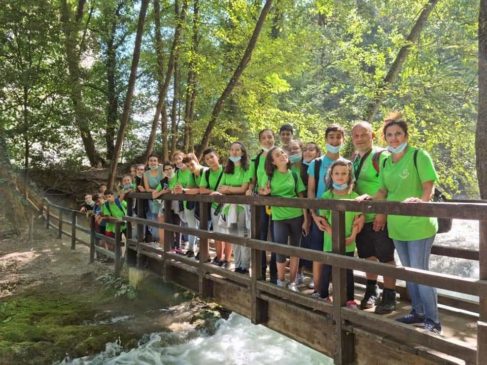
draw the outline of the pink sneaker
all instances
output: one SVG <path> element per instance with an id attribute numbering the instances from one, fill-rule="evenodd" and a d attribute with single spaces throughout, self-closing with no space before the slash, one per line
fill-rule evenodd
<path id="1" fill-rule="evenodd" d="M 349 309 L 354 309 L 354 310 L 358 309 L 358 306 L 356 302 L 354 301 L 356 300 L 350 300 L 346 302 L 346 307 Z"/>

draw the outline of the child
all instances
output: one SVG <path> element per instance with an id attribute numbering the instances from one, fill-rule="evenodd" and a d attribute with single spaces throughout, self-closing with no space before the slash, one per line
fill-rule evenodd
<path id="1" fill-rule="evenodd" d="M 135 190 L 135 186 L 133 182 L 132 183 L 132 179 L 131 175 L 124 175 L 122 179 L 121 189 L 120 189 L 119 193 L 119 197 L 120 201 L 125 200 L 125 196 L 130 192 L 136 191 Z"/>
<path id="2" fill-rule="evenodd" d="M 115 197 L 114 192 L 107 190 L 105 193 L 105 201 L 102 207 L 101 211 L 103 217 L 107 217 L 122 218 L 127 215 L 127 205 L 126 201 L 120 201 L 120 199 Z M 107 222 L 106 224 L 105 235 L 109 237 L 115 237 L 115 223 Z M 125 233 L 126 229 L 125 223 L 123 223 L 121 229 L 122 233 Z M 111 250 L 113 250 L 113 245 L 109 245 Z"/>
<path id="3" fill-rule="evenodd" d="M 95 202 L 93 199 L 93 195 L 91 194 L 86 194 L 84 198 L 84 202 L 80 209 L 80 212 L 83 213 L 87 213 L 92 212 L 95 206 Z"/>
<path id="4" fill-rule="evenodd" d="M 355 199 L 359 195 L 353 191 L 353 164 L 349 161 L 344 159 L 340 159 L 333 162 L 331 165 L 326 178 L 327 189 L 322 195 L 321 199 Z M 355 241 L 358 230 L 363 224 L 364 216 L 359 212 L 345 212 L 346 255 L 353 258 L 356 246 Z M 331 210 L 320 209 L 319 214 L 326 219 L 327 225 L 324 231 L 324 252 L 332 252 L 332 227 Z M 329 265 L 322 265 L 320 283 L 320 297 L 325 299 L 327 302 L 331 302 L 329 295 L 329 287 L 332 267 Z M 346 287 L 347 295 L 346 307 L 353 309 L 357 309 L 357 305 L 354 299 L 354 285 L 353 270 L 347 270 L 347 283 Z"/>
<path id="5" fill-rule="evenodd" d="M 274 147 L 269 152 L 266 158 L 265 168 L 267 180 L 264 188 L 259 189 L 260 195 L 270 195 L 278 197 L 292 198 L 303 197 L 303 193 L 306 189 L 299 175 L 291 170 L 290 162 L 286 153 L 280 147 Z M 308 234 L 308 217 L 306 209 L 272 206 L 271 211 L 273 225 L 274 241 L 285 245 L 289 244 L 296 247 L 300 246 L 302 236 Z M 278 254 L 276 255 L 277 267 L 277 285 L 281 287 L 286 287 L 285 277 L 286 261 L 286 256 Z M 299 261 L 299 257 L 290 257 L 290 280 L 289 289 L 296 292 L 298 291 L 295 281 L 298 269 Z"/>

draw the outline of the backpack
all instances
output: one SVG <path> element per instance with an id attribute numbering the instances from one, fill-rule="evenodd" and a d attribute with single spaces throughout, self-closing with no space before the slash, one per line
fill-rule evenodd
<path id="1" fill-rule="evenodd" d="M 376 177 L 380 176 L 379 175 L 380 169 L 379 163 L 381 154 L 385 151 L 387 150 L 383 149 L 377 149 L 372 156 L 372 164 L 376 172 Z M 354 169 L 355 179 L 359 177 L 363 164 L 368 156 L 371 152 L 373 150 L 371 150 L 365 154 L 361 159 L 358 167 L 355 171 Z M 359 158 L 359 154 L 355 154 L 352 158 L 352 162 L 355 163 L 356 159 Z"/>
<path id="2" fill-rule="evenodd" d="M 119 199 L 120 198 L 115 198 L 115 201 L 114 201 L 118 208 L 122 211 L 124 215 L 127 215 L 127 213 L 125 209 L 123 207 Z M 110 208 L 110 206 L 109 202 L 105 202 L 104 204 L 106 208 L 107 208 L 110 213 L 110 216 L 114 216 Z"/>
<path id="3" fill-rule="evenodd" d="M 437 233 L 445 233 L 450 231 L 452 226 L 452 218 L 437 218 L 438 222 L 438 229 Z M 435 202 L 444 202 L 448 201 L 448 200 L 444 193 L 439 188 L 435 187 L 435 189 L 432 201 Z M 414 165 L 419 177 L 419 173 L 417 163 L 417 156 L 420 149 L 415 149 L 413 156 Z M 383 161 L 383 169 L 385 166 L 386 162 L 389 157 Z"/>
<path id="4" fill-rule="evenodd" d="M 200 219 L 200 204 L 196 204 L 195 207 L 195 213 L 194 211 L 195 216 L 199 221 Z M 206 180 L 208 184 L 208 188 L 210 188 L 209 175 L 210 177 L 210 169 L 207 169 L 204 174 Z M 217 189 L 221 180 L 223 173 L 223 168 L 218 178 L 215 186 L 215 190 Z M 211 205 L 213 204 L 209 203 L 207 208 L 208 214 L 208 218 L 211 219 Z M 216 216 L 220 213 L 216 214 L 216 212 L 215 213 Z M 193 202 L 196 203 L 198 202 Z"/>

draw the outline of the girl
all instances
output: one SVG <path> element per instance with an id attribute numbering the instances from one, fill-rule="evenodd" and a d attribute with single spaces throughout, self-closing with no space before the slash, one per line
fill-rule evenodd
<path id="1" fill-rule="evenodd" d="M 265 171 L 266 169 L 266 178 L 264 181 L 264 187 L 259 189 L 260 195 L 269 195 L 288 198 L 303 197 L 303 193 L 306 189 L 299 175 L 291 171 L 290 163 L 287 154 L 280 148 L 274 146 L 269 152 L 266 158 Z M 283 207 L 271 207 L 273 226 L 274 241 L 283 244 L 288 244 L 288 240 L 292 246 L 300 247 L 301 237 L 308 234 L 308 219 L 306 209 Z M 286 256 L 278 254 L 276 255 L 277 267 L 277 285 L 281 287 L 286 287 L 285 276 Z M 299 257 L 291 257 L 290 262 L 290 283 L 288 288 L 293 291 L 298 291 L 295 281 L 299 263 Z"/>
<path id="2" fill-rule="evenodd" d="M 200 190 L 200 194 L 210 194 L 218 190 L 223 174 L 223 169 L 219 162 L 219 156 L 213 148 L 208 148 L 203 151 L 203 157 L 204 161 L 209 168 L 204 174 L 199 184 Z M 213 265 L 221 266 L 225 260 L 230 262 L 231 252 L 231 244 L 220 241 L 215 241 L 216 254 L 212 261 Z M 212 230 L 216 231 L 217 228 L 219 215 L 217 211 L 218 207 L 218 203 L 212 203 L 210 215 L 212 226 Z"/>
<path id="3" fill-rule="evenodd" d="M 144 188 L 146 192 L 153 192 L 157 187 L 160 181 L 163 177 L 163 172 L 162 168 L 159 164 L 158 156 L 151 154 L 148 159 L 148 163 L 149 171 L 144 172 Z M 147 219 L 157 221 L 157 215 L 160 209 L 161 205 L 160 201 L 155 200 L 151 200 L 149 203 L 149 208 L 146 213 Z M 158 231 L 155 227 L 150 227 L 149 230 L 150 231 L 152 240 L 154 239 L 158 240 Z"/>
<path id="4" fill-rule="evenodd" d="M 163 163 L 163 168 L 164 176 L 161 180 L 156 189 L 152 193 L 152 198 L 157 199 L 164 194 L 171 193 L 171 190 L 174 189 L 176 182 L 174 168 L 170 162 L 167 161 Z M 165 204 L 163 203 L 160 208 L 158 215 L 158 223 L 165 223 Z M 164 230 L 159 228 L 160 245 L 163 246 L 164 242 Z M 173 247 L 176 246 L 178 247 L 180 245 L 175 245 L 173 241 Z M 175 224 L 179 224 L 179 220 Z M 178 215 L 174 214 L 173 217 Z"/>
<path id="5" fill-rule="evenodd" d="M 175 193 L 182 193 L 182 190 L 190 185 L 193 186 L 194 184 L 191 172 L 183 162 L 183 159 L 187 156 L 181 151 L 175 151 L 172 156 L 172 161 L 176 168 L 176 184 L 172 192 Z M 175 208 L 178 214 L 180 219 L 181 225 L 187 226 L 187 222 L 185 214 L 185 207 L 187 207 L 186 202 L 180 201 L 176 201 Z M 196 238 L 195 236 L 182 234 L 182 240 L 187 242 L 188 246 L 194 246 Z M 176 252 L 180 254 L 184 254 L 183 253 L 182 247 L 177 247 Z"/>
<path id="6" fill-rule="evenodd" d="M 275 139 L 274 132 L 270 129 L 264 129 L 259 132 L 259 142 L 261 149 L 255 158 L 251 160 L 250 171 L 251 181 L 246 195 L 251 195 L 258 192 L 259 188 L 264 187 L 263 183 L 266 178 L 265 167 L 265 161 L 269 150 L 274 147 Z M 269 230 L 271 239 L 273 242 L 273 235 L 272 222 L 270 218 L 270 211 L 268 211 L 264 205 L 257 207 L 260 225 L 258 230 L 259 234 L 258 239 L 266 241 L 268 240 Z M 270 272 L 270 282 L 276 284 L 277 280 L 276 255 L 272 252 L 271 254 L 269 266 Z M 264 273 L 266 272 L 267 264 L 267 259 L 266 255 L 262 255 L 262 268 Z"/>
<path id="7" fill-rule="evenodd" d="M 243 144 L 239 142 L 234 142 L 230 147 L 230 154 L 219 186 L 216 192 L 211 194 L 237 195 L 241 195 L 245 194 L 249 186 L 250 174 L 248 158 L 247 152 Z M 219 230 L 226 233 L 231 233 L 241 235 L 247 235 L 250 223 L 248 211 L 248 206 L 232 204 L 226 204 L 222 210 L 222 215 L 220 218 Z M 235 272 L 248 274 L 250 265 L 250 249 L 239 245 L 234 245 Z M 222 263 L 222 267 L 228 267 L 231 253 L 227 254 L 225 259 Z"/>
<path id="8" fill-rule="evenodd" d="M 308 173 L 307 198 L 319 199 L 327 189 L 325 181 L 328 170 L 332 162 L 340 158 L 340 151 L 343 145 L 344 139 L 344 129 L 340 126 L 336 124 L 332 124 L 326 128 L 325 132 L 326 154 L 310 162 L 307 173 Z M 310 244 L 309 248 L 314 250 L 323 251 L 323 236 L 322 232 L 327 228 L 327 221 L 313 210 L 310 210 L 312 218 L 310 233 L 311 237 L 309 239 Z M 318 288 L 321 270 L 321 262 L 313 262 L 313 279 L 310 283 L 309 288 Z M 316 291 L 312 294 L 317 296 Z"/>
<path id="9" fill-rule="evenodd" d="M 322 199 L 355 199 L 359 195 L 353 191 L 353 166 L 351 162 L 343 159 L 339 159 L 331 164 L 326 180 L 327 190 L 322 194 Z M 359 229 L 363 224 L 364 216 L 359 212 L 345 212 L 346 255 L 353 257 L 356 245 L 355 240 Z M 331 302 L 329 295 L 329 289 L 332 267 L 329 265 L 322 265 L 320 283 L 320 297 L 325 299 L 327 302 Z M 332 252 L 332 229 L 331 210 L 320 210 L 320 215 L 328 222 L 324 231 L 324 252 Z M 357 305 L 354 299 L 354 285 L 353 270 L 347 270 L 346 278 L 347 282 L 346 286 L 347 296 L 346 307 L 353 309 L 357 309 Z"/>
<path id="10" fill-rule="evenodd" d="M 380 184 L 378 192 L 374 196 L 375 200 L 401 201 L 406 203 L 429 202 L 434 194 L 434 184 L 438 178 L 432 160 L 428 153 L 422 150 L 409 146 L 408 126 L 399 113 L 394 113 L 385 122 L 383 132 L 391 156 L 384 161 L 380 174 Z M 431 249 L 437 230 L 437 218 L 399 215 L 387 215 L 387 224 L 389 235 L 393 240 L 400 259 L 403 266 L 428 270 Z M 411 298 L 412 308 L 411 313 L 396 319 L 400 322 L 408 324 L 424 323 L 426 329 L 434 333 L 441 333 L 441 326 L 438 313 L 436 288 L 411 282 L 407 282 L 408 292 Z M 386 223 L 384 219 L 382 222 L 374 222 L 378 227 L 383 229 Z M 371 198 L 368 196 L 362 196 L 361 199 Z"/>

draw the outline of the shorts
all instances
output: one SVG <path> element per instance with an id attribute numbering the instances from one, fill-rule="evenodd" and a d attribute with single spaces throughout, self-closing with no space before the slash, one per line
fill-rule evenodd
<path id="1" fill-rule="evenodd" d="M 356 238 L 356 245 L 359 257 L 361 258 L 378 257 L 379 262 L 386 263 L 394 260 L 394 251 L 395 249 L 393 241 L 388 235 L 387 226 L 384 230 L 375 232 L 373 229 L 373 222 L 365 224 L 363 228 Z"/>
<path id="2" fill-rule="evenodd" d="M 323 252 L 324 246 L 324 232 L 320 230 L 312 218 L 311 220 L 310 231 L 308 235 L 309 236 L 304 237 L 306 248 L 318 251 Z"/>
<path id="3" fill-rule="evenodd" d="M 302 238 L 302 232 L 303 216 L 294 218 L 282 220 L 273 220 L 273 226 L 274 238 L 275 242 L 286 245 L 287 245 L 289 241 L 289 246 L 300 247 Z M 276 261 L 279 263 L 284 263 L 287 257 L 284 255 L 276 254 Z"/>

